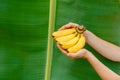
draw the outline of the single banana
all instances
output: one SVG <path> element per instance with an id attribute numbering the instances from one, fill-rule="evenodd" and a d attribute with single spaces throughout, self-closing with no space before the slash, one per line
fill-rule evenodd
<path id="1" fill-rule="evenodd" d="M 71 47 L 76 44 L 79 40 L 79 36 L 80 38 L 79 33 L 77 36 L 67 42 L 64 43 L 60 46 L 64 49 L 67 49 Z"/>
<path id="2" fill-rule="evenodd" d="M 76 30 L 75 28 L 69 28 L 71 29 L 60 30 L 55 32 L 54 31 L 52 35 L 55 39 L 56 38 L 68 35 L 73 33 L 77 31 Z"/>
<path id="3" fill-rule="evenodd" d="M 79 40 L 76 45 L 73 46 L 66 50 L 70 53 L 74 53 L 78 51 L 84 47 L 85 43 L 85 38 L 82 33 L 81 36 Z"/>
<path id="4" fill-rule="evenodd" d="M 68 41 L 74 38 L 77 34 L 76 32 L 74 33 L 73 33 L 69 35 L 61 37 L 56 38 L 55 40 L 56 40 L 58 44 L 63 44 Z"/>

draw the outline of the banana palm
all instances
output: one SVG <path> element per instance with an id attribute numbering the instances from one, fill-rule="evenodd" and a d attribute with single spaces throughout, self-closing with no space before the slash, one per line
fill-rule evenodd
<path id="1" fill-rule="evenodd" d="M 0 80 L 45 80 L 46 59 L 47 47 L 48 24 L 49 18 L 49 4 L 51 0 L 0 0 Z M 61 26 L 69 22 L 73 22 L 82 24 L 86 26 L 86 28 L 90 30 L 100 37 L 117 45 L 120 46 L 120 42 L 119 40 L 120 32 L 119 34 L 120 28 L 120 22 L 119 24 L 120 18 L 120 4 L 119 0 L 57 0 L 56 18 L 55 29 L 56 31 Z M 99 76 L 96 73 L 91 66 L 87 61 L 83 59 L 79 59 L 71 60 L 62 54 L 61 53 L 58 49 L 54 43 L 53 49 L 53 53 L 51 62 L 52 64 L 50 68 L 51 68 L 51 70 L 49 80 L 100 80 Z M 97 58 L 98 58 L 106 65 L 115 72 L 119 74 L 120 74 L 120 63 L 113 62 L 106 59 L 100 55 L 95 51 L 88 45 L 84 46 L 86 48 L 93 52 Z"/>
<path id="2" fill-rule="evenodd" d="M 45 69 L 46 55 L 47 36 L 48 23 L 49 11 L 49 0 L 0 0 L 0 80 L 44 80 Z"/>
<path id="3" fill-rule="evenodd" d="M 118 0 L 96 0 L 58 0 L 57 12 L 56 21 L 56 25 L 55 30 L 56 30 L 61 26 L 69 22 L 73 22 L 77 23 L 82 24 L 88 29 L 100 37 L 117 45 L 120 46 L 120 39 L 119 41 L 120 32 L 119 34 L 120 28 L 120 22 L 119 24 L 120 18 L 120 4 Z M 54 45 L 54 49 L 53 54 L 52 69 L 51 80 L 101 80 L 95 71 L 87 61 L 83 59 L 79 59 L 71 60 L 69 59 L 65 56 L 57 49 L 56 45 Z M 106 59 L 102 56 L 100 55 L 88 45 L 86 45 L 85 48 L 86 48 L 92 52 L 93 52 L 96 57 L 107 66 L 115 72 L 119 74 L 120 74 L 120 70 L 119 72 L 120 67 L 120 63 L 110 61 Z"/>

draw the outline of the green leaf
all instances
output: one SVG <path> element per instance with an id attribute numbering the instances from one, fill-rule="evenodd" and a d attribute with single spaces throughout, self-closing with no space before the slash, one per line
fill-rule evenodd
<path id="1" fill-rule="evenodd" d="M 74 22 L 80 24 L 82 24 L 87 27 L 86 28 L 94 33 L 103 39 L 113 43 L 119 46 L 120 46 L 120 37 L 119 39 L 120 33 L 119 34 L 120 28 L 120 5 L 119 1 L 115 0 L 58 0 L 57 4 L 56 25 L 55 30 L 56 30 L 61 27 L 61 26 L 70 22 Z M 53 56 L 51 76 L 51 80 L 100 80 L 100 78 L 95 71 L 87 61 L 83 59 L 78 59 L 72 60 L 68 58 L 59 51 L 54 42 L 54 51 Z M 86 48 L 92 52 L 93 52 L 96 57 L 113 71 L 120 75 L 120 63 L 110 61 L 99 54 L 93 49 L 88 45 L 86 44 L 85 48 Z"/>
<path id="2" fill-rule="evenodd" d="M 47 42 L 48 26 L 49 8 L 49 0 L 0 0 L 0 80 L 44 80 L 45 69 L 46 59 L 46 48 Z"/>
<path id="3" fill-rule="evenodd" d="M 44 80 L 45 74 L 47 45 L 48 29 L 49 10 L 49 6 L 50 0 L 0 0 L 0 80 Z M 119 46 L 120 44 L 119 38 L 120 34 L 119 32 L 120 30 L 120 22 L 119 24 L 120 18 L 120 2 L 116 0 L 98 0 L 100 1 L 92 0 L 57 0 L 57 6 L 56 23 L 55 30 L 62 26 L 63 25 L 69 22 L 73 22 L 85 25 L 89 30 L 93 32 L 100 37 L 115 44 Z M 97 74 L 91 66 L 86 60 L 82 59 L 78 59 L 72 60 L 68 58 L 60 52 L 54 42 L 53 55 L 51 73 L 51 80 L 100 80 L 99 76 Z M 92 52 L 93 52 L 96 57 L 111 69 L 117 73 L 120 74 L 120 63 L 116 63 L 108 60 L 102 56 L 100 55 L 95 51 L 88 45 L 86 44 L 85 48 L 86 48 Z"/>

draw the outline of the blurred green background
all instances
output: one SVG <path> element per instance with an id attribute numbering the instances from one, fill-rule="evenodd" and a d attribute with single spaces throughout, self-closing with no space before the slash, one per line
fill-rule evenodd
<path id="1" fill-rule="evenodd" d="M 46 61 L 47 39 L 48 27 L 49 9 L 49 0 L 0 0 L 0 80 L 44 80 L 45 68 Z"/>
<path id="2" fill-rule="evenodd" d="M 87 29 L 91 31 L 95 34 L 103 39 L 113 43 L 119 46 L 120 46 L 120 8 L 120 4 L 118 0 L 57 0 L 57 9 L 56 22 L 55 31 L 63 25 L 70 22 L 74 22 L 79 24 L 83 24 Z M 57 48 L 54 40 L 54 49 L 53 54 L 52 69 L 51 80 L 101 80 L 100 78 L 88 62 L 84 59 L 78 59 L 72 60 L 67 57 L 60 52 Z M 92 52 L 98 59 L 115 72 L 119 74 L 120 76 L 120 63 L 110 61 L 105 58 L 97 53 L 97 52 L 93 50 L 90 46 L 86 44 L 85 48 L 86 48 Z"/>
<path id="3" fill-rule="evenodd" d="M 46 63 L 47 41 L 48 31 L 49 9 L 49 4 L 50 0 L 0 0 L 0 80 L 44 80 Z M 76 23 L 85 25 L 87 29 L 88 29 L 100 37 L 117 45 L 120 46 L 120 37 L 119 39 L 120 33 L 119 34 L 120 28 L 120 4 L 119 0 L 57 0 L 56 18 L 55 31 L 63 25 L 69 22 L 74 22 Z M 57 48 L 54 41 L 53 54 L 51 73 L 51 79 L 49 80 L 100 80 L 99 76 L 97 74 L 86 60 L 82 59 L 78 59 L 72 60 L 63 55 Z M 85 48 L 86 48 L 92 52 L 93 52 L 95 56 L 107 66 L 114 71 L 119 74 L 120 74 L 120 63 L 110 61 L 106 59 L 95 51 L 88 45 L 86 44 Z"/>

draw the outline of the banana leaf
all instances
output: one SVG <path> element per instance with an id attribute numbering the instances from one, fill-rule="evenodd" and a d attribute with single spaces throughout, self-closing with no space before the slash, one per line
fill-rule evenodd
<path id="1" fill-rule="evenodd" d="M 46 51 L 48 28 L 49 7 L 49 0 L 0 0 L 0 80 L 44 80 L 45 69 L 46 59 Z"/>
<path id="2" fill-rule="evenodd" d="M 120 46 L 120 31 L 120 4 L 118 0 L 57 0 L 57 7 L 56 22 L 55 31 L 63 25 L 70 22 L 74 22 L 79 24 L 83 24 L 87 29 L 91 31 L 95 34 L 101 38 L 114 44 Z M 95 71 L 88 62 L 84 59 L 74 59 L 72 60 L 67 57 L 60 52 L 56 46 L 56 43 L 54 42 L 52 66 L 51 73 L 51 80 L 101 80 L 100 78 Z M 120 63 L 118 62 L 113 62 L 107 59 L 102 56 L 87 44 L 86 44 L 85 48 L 91 51 L 99 60 L 116 73 L 120 75 Z"/>
<path id="3" fill-rule="evenodd" d="M 49 2 L 52 0 L 0 0 L 0 80 L 44 80 L 46 63 L 47 41 L 48 28 L 49 8 Z M 93 32 L 100 37 L 117 45 L 120 46 L 119 35 L 120 37 L 119 29 L 120 31 L 120 22 L 119 24 L 120 18 L 120 2 L 117 0 L 84 0 L 57 0 L 57 9 L 56 17 L 55 30 L 56 30 L 63 25 L 69 22 L 73 22 L 85 25 L 87 29 L 88 29 Z M 76 59 L 72 60 L 68 58 L 60 52 L 54 43 L 53 49 L 53 53 L 51 71 L 51 76 L 49 80 L 100 80 L 99 76 L 97 74 L 88 62 L 84 59 Z M 111 69 L 118 74 L 120 74 L 120 63 L 114 62 L 111 61 L 107 59 L 100 55 L 95 51 L 88 45 L 86 44 L 85 48 L 86 48 L 92 52 L 98 59 Z"/>

